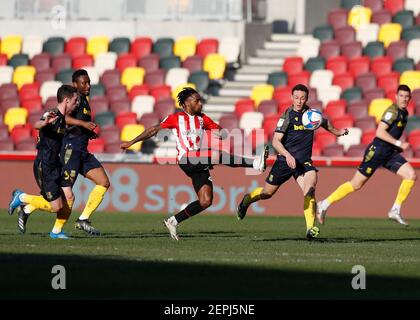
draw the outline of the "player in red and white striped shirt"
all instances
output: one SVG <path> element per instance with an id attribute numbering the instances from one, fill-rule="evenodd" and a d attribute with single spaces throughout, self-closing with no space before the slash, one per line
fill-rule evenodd
<path id="1" fill-rule="evenodd" d="M 206 130 L 211 130 L 213 134 L 222 139 L 226 137 L 226 133 L 219 125 L 212 121 L 209 117 L 202 113 L 202 101 L 198 92 L 192 88 L 186 87 L 178 95 L 178 99 L 179 105 L 183 107 L 183 111 L 171 115 L 166 118 L 159 124 L 149 128 L 132 140 L 121 144 L 121 148 L 124 150 L 136 143 L 145 140 L 154 136 L 162 129 L 172 129 L 176 137 L 178 154 L 177 161 L 180 167 L 192 180 L 193 186 L 198 196 L 198 200 L 191 203 L 184 209 L 168 219 L 165 219 L 164 222 L 174 240 L 178 240 L 176 228 L 179 223 L 199 213 L 207 208 L 212 204 L 213 196 L 213 186 L 209 171 L 212 167 L 211 160 L 207 155 L 200 157 L 200 147 L 203 139 L 203 135 Z M 243 158 L 230 156 L 231 162 L 226 165 L 233 167 L 251 167 L 262 172 L 265 170 L 268 153 L 268 148 L 266 145 L 260 156 L 250 162 Z M 225 155 L 220 153 L 220 159 Z"/>

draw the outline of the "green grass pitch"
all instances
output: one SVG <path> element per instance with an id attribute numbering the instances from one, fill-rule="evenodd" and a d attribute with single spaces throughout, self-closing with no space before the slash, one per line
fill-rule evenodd
<path id="1" fill-rule="evenodd" d="M 17 232 L 16 216 L 9 217 L 3 209 L 0 213 L 0 298 L 91 298 L 188 299 L 367 299 L 390 298 L 395 299 L 420 298 L 420 220 L 410 220 L 411 226 L 406 228 L 385 219 L 352 219 L 329 217 L 325 226 L 321 227 L 320 240 L 310 242 L 304 239 L 304 217 L 248 217 L 239 223 L 234 216 L 217 216 L 209 214 L 201 214 L 185 222 L 179 229 L 180 241 L 176 242 L 172 240 L 162 222 L 164 215 L 125 213 L 95 213 L 93 217 L 94 225 L 102 231 L 103 236 L 95 238 L 73 228 L 72 222 L 79 216 L 75 212 L 65 230 L 74 239 L 68 240 L 52 240 L 47 236 L 54 222 L 54 215 L 38 212 L 29 218 L 27 234 L 21 235 Z M 66 269 L 66 290 L 53 290 L 50 284 L 54 275 L 51 271 L 54 265 L 63 265 Z M 353 265 L 363 265 L 366 270 L 366 290 L 354 290 L 351 285 L 354 276 L 351 272 Z"/>

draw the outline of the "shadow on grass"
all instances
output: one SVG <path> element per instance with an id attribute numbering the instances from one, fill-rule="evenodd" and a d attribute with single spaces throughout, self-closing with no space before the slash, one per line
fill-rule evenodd
<path id="1" fill-rule="evenodd" d="M 324 238 L 319 238 L 311 240 L 310 241 L 304 238 L 286 237 L 281 238 L 277 238 L 257 239 L 250 241 L 263 242 L 270 242 L 293 241 L 304 241 L 312 243 L 365 243 L 388 242 L 399 242 L 410 241 L 408 242 L 416 241 L 420 241 L 420 238 L 382 238 L 378 239 L 366 238 L 367 239 L 360 238 L 344 237 L 340 238 L 336 237 Z"/>
<path id="2" fill-rule="evenodd" d="M 99 258 L 71 255 L 7 254 L 0 254 L 0 299 L 28 298 L 71 299 L 93 298 L 98 299 L 379 299 L 397 299 L 420 298 L 420 278 L 405 278 L 373 276 L 367 276 L 367 290 L 353 290 L 351 286 L 353 274 L 318 272 L 309 272 L 297 270 L 265 268 L 252 268 L 240 266 L 225 265 L 180 263 L 172 261 L 141 261 L 106 258 Z M 53 290 L 50 283 L 55 275 L 51 273 L 53 265 L 63 265 L 66 269 L 66 290 Z"/>

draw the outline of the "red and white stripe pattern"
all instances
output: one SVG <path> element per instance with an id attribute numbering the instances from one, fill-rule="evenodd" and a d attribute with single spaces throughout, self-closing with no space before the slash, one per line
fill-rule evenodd
<path id="1" fill-rule="evenodd" d="M 190 151 L 196 151 L 200 150 L 203 135 L 205 130 L 220 129 L 221 127 L 210 119 L 209 117 L 202 113 L 197 115 L 190 115 L 184 111 L 170 115 L 163 120 L 160 125 L 163 128 L 168 129 L 172 129 L 177 141 L 178 160 L 179 160 Z"/>

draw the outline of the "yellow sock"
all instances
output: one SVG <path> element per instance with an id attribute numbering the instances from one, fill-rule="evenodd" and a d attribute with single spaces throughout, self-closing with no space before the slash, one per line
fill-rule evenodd
<path id="1" fill-rule="evenodd" d="M 55 233 L 59 233 L 61 232 L 63 227 L 68 220 L 71 214 L 73 203 L 72 199 L 71 201 L 64 202 L 63 207 L 57 214 L 57 216 L 52 232 Z"/>
<path id="2" fill-rule="evenodd" d="M 261 194 L 263 190 L 263 188 L 261 187 L 257 187 L 259 188 L 254 189 L 251 193 L 247 194 L 244 201 L 244 205 L 247 206 L 248 206 L 254 202 L 255 202 L 261 199 Z"/>
<path id="3" fill-rule="evenodd" d="M 327 199 L 328 204 L 330 205 L 337 201 L 338 201 L 344 198 L 349 194 L 354 191 L 354 189 L 350 182 L 346 182 L 337 188 Z"/>
<path id="4" fill-rule="evenodd" d="M 306 224 L 307 230 L 312 229 L 310 228 L 314 227 L 315 221 L 315 216 L 316 212 L 315 208 L 316 202 L 314 197 L 312 196 L 305 196 L 304 199 L 304 213 Z"/>
<path id="5" fill-rule="evenodd" d="M 396 196 L 395 204 L 399 205 L 401 206 L 402 204 L 407 198 L 410 193 L 412 188 L 413 188 L 415 181 L 413 180 L 403 179 L 403 180 L 400 186 L 397 197 Z"/>
<path id="6" fill-rule="evenodd" d="M 32 208 L 38 209 L 49 212 L 54 213 L 55 213 L 52 208 L 49 202 L 46 200 L 41 196 L 37 196 L 26 194 L 24 194 L 23 197 L 23 202 L 32 206 Z"/>
<path id="7" fill-rule="evenodd" d="M 108 189 L 104 187 L 99 185 L 96 185 L 91 192 L 89 196 L 88 201 L 79 219 L 83 220 L 88 219 L 89 219 L 90 215 L 96 210 L 102 201 L 105 193 Z"/>

